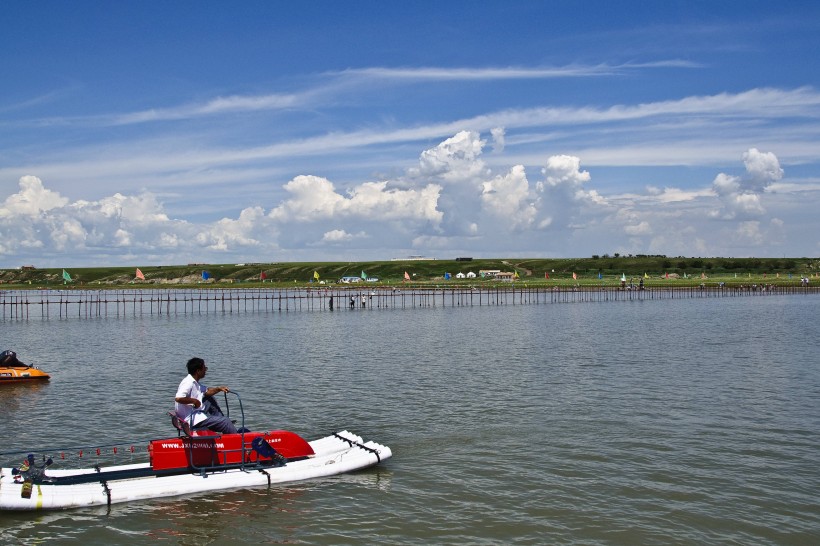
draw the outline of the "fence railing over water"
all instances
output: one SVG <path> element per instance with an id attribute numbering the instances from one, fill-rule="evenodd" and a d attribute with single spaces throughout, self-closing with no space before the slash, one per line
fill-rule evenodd
<path id="1" fill-rule="evenodd" d="M 626 290 L 613 287 L 599 288 L 500 287 L 484 288 L 381 288 L 369 290 L 348 288 L 306 289 L 196 289 L 0 291 L 0 320 L 91 318 L 120 318 L 156 315 L 259 313 L 311 311 L 371 310 L 399 308 L 481 306 L 655 300 L 699 298 L 741 297 L 820 293 L 820 287 L 796 285 L 747 285 L 743 286 L 716 286 L 661 288 L 654 287 L 643 290 Z"/>

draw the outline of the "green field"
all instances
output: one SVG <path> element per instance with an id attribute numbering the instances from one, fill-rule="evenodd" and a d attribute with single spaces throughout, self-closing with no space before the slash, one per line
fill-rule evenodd
<path id="1" fill-rule="evenodd" d="M 515 274 L 514 283 L 530 286 L 619 286 L 624 275 L 627 282 L 637 283 L 643 278 L 645 286 L 681 287 L 715 283 L 738 284 L 759 283 L 786 284 L 799 283 L 802 277 L 820 280 L 820 258 L 695 258 L 656 256 L 604 256 L 585 258 L 545 259 L 522 259 L 424 260 L 352 262 L 296 262 L 237 264 L 196 264 L 165 266 L 139 266 L 146 280 L 135 279 L 136 266 L 77 268 L 65 268 L 71 280 L 63 279 L 63 269 L 0 269 L 0 285 L 4 289 L 17 289 L 70 287 L 82 289 L 184 287 L 277 287 L 316 286 L 315 272 L 322 284 L 336 283 L 344 276 L 360 277 L 362 273 L 380 280 L 367 286 L 392 285 L 447 286 L 509 284 L 503 281 L 478 276 L 481 270 L 496 270 Z M 456 274 L 474 272 L 477 278 L 456 279 Z M 207 271 L 209 278 L 203 281 L 203 271 Z M 410 282 L 404 280 L 405 271 L 410 277 Z M 446 281 L 445 273 L 452 277 Z"/>

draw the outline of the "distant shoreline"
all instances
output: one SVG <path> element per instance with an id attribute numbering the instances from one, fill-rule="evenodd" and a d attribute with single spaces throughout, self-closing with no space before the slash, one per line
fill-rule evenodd
<path id="1" fill-rule="evenodd" d="M 57 289 L 167 288 L 242 287 L 309 287 L 337 285 L 341 279 L 356 281 L 351 285 L 382 286 L 445 286 L 526 284 L 530 286 L 547 286 L 612 287 L 628 284 L 638 285 L 641 280 L 649 286 L 696 286 L 702 283 L 790 285 L 807 278 L 810 283 L 820 283 L 820 258 L 693 258 L 657 256 L 602 256 L 585 258 L 497 258 L 485 259 L 463 258 L 448 260 L 394 260 L 374 262 L 292 262 L 223 264 L 193 264 L 165 266 L 131 266 L 42 269 L 32 266 L 0 270 L 0 290 Z"/>

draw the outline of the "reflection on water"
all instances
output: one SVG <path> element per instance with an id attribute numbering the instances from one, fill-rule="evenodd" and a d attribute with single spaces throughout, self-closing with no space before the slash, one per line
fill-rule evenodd
<path id="1" fill-rule="evenodd" d="M 127 319 L 4 323 L 7 345 L 53 374 L 50 384 L 2 391 L 4 451 L 40 445 L 75 445 L 158 438 L 175 434 L 165 416 L 188 357 L 202 355 L 210 365 L 206 383 L 227 384 L 240 393 L 251 428 L 287 428 L 312 439 L 345 428 L 391 446 L 395 457 L 365 472 L 295 484 L 119 505 L 53 514 L 0 514 L 0 542 L 36 542 L 57 537 L 94 544 L 167 540 L 181 544 L 236 542 L 335 544 L 359 542 L 418 543 L 807 543 L 817 542 L 820 518 L 815 497 L 820 478 L 820 370 L 815 364 L 820 342 L 815 330 L 818 298 L 809 296 L 542 306 L 382 310 L 378 313 L 309 313 L 131 318 Z"/>

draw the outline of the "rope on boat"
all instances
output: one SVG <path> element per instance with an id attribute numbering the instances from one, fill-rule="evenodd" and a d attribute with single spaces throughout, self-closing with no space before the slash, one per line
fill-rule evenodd
<path id="1" fill-rule="evenodd" d="M 335 433 L 332 435 L 348 443 L 351 447 L 355 446 L 372 453 L 377 457 L 377 462 L 380 462 L 381 460 L 379 452 L 375 449 L 364 445 L 358 442 L 356 442 L 337 433 Z"/>
<path id="2" fill-rule="evenodd" d="M 44 449 L 38 448 L 0 452 L 0 457 L 24 455 L 30 453 L 45 454 L 47 453 L 53 455 L 54 459 L 66 460 L 75 457 L 79 459 L 89 456 L 99 456 L 111 454 L 115 455 L 122 454 L 128 454 L 132 456 L 138 452 L 148 451 L 147 447 L 151 440 L 144 440 L 144 447 L 138 447 L 134 444 L 124 442 L 95 446 L 80 446 Z"/>
<path id="3" fill-rule="evenodd" d="M 107 481 L 102 481 L 101 484 L 107 497 L 107 504 L 110 508 L 111 504 L 111 491 L 109 487 L 108 486 Z"/>
<path id="4" fill-rule="evenodd" d="M 260 472 L 264 474 L 267 478 L 268 483 L 268 487 L 272 486 L 271 485 L 271 479 L 270 474 L 263 469 L 260 468 L 259 471 Z"/>

